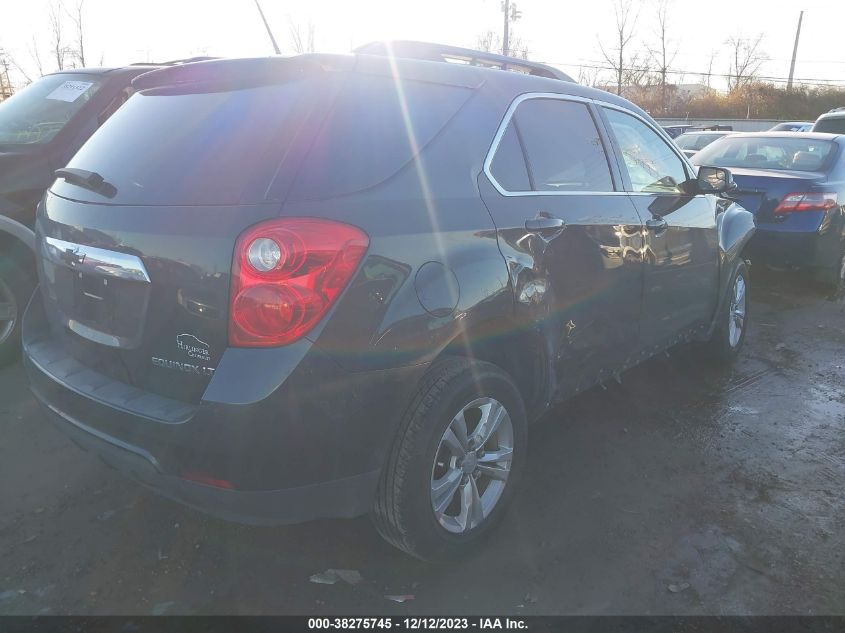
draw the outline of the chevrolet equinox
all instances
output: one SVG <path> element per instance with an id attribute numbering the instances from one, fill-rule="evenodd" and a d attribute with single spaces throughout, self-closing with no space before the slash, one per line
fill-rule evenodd
<path id="1" fill-rule="evenodd" d="M 258 525 L 368 514 L 388 542 L 422 559 L 448 559 L 480 543 L 503 516 L 526 466 L 528 425 L 553 405 L 681 342 L 708 341 L 705 351 L 726 361 L 736 356 L 746 335 L 749 279 L 743 249 L 754 230 L 753 216 L 720 194 L 733 186 L 728 169 L 693 166 L 646 113 L 625 99 L 577 84 L 551 67 L 469 50 L 407 42 L 367 45 L 353 54 L 206 61 L 155 70 L 133 80 L 134 94 L 56 175 L 38 210 L 36 228 L 40 288 L 23 318 L 24 357 L 34 393 L 46 411 L 77 443 L 98 453 L 107 463 L 170 498 L 226 519 Z"/>

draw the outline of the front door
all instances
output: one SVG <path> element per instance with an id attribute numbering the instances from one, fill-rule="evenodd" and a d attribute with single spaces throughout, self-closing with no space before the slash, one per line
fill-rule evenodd
<path id="1" fill-rule="evenodd" d="M 719 268 L 718 237 L 714 196 L 690 193 L 692 174 L 685 162 L 661 135 L 642 119 L 626 112 L 608 107 L 603 110 L 622 160 L 623 175 L 639 214 L 645 219 L 645 259 L 646 265 L 641 332 L 641 350 L 652 352 L 672 344 L 691 332 L 708 326 L 716 308 Z"/>
<path id="2" fill-rule="evenodd" d="M 511 108 L 479 182 L 483 198 L 497 226 L 499 243 L 510 269 L 517 314 L 527 327 L 541 328 L 561 398 L 617 373 L 632 357 L 637 345 L 643 277 L 642 252 L 642 227 L 638 213 L 622 189 L 619 171 L 609 151 L 609 142 L 595 122 L 596 112 L 588 102 L 547 95 L 522 96 Z"/>

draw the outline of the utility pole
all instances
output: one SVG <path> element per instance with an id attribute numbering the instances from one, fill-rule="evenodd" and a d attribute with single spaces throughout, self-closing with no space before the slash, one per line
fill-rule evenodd
<path id="1" fill-rule="evenodd" d="M 504 16 L 504 24 L 502 46 L 502 54 L 506 56 L 508 55 L 509 47 L 509 32 L 510 10 L 510 0 L 502 0 L 502 9 Z"/>
<path id="2" fill-rule="evenodd" d="M 799 41 L 804 10 L 800 11 L 798 24 L 795 39 L 790 69 L 787 86 L 787 91 L 792 91 L 794 72 Z"/>
<path id="3" fill-rule="evenodd" d="M 258 0 L 255 0 L 255 3 L 265 27 L 270 38 L 271 42 L 276 54 L 281 54 L 279 47 L 274 37 L 267 21 Z"/>

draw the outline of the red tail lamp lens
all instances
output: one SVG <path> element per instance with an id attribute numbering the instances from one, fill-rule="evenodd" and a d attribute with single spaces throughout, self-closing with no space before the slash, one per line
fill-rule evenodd
<path id="1" fill-rule="evenodd" d="M 824 210 L 824 211 L 832 209 L 837 206 L 837 194 L 834 192 L 795 192 L 785 196 L 773 212 L 776 214 L 783 214 L 787 213 Z"/>
<path id="2" fill-rule="evenodd" d="M 284 345 L 299 339 L 320 321 L 352 278 L 368 246 L 368 236 L 356 227 L 328 220 L 301 218 L 287 218 L 265 222 L 250 228 L 237 239 L 233 263 L 229 329 L 230 345 L 244 347 L 264 347 Z"/>

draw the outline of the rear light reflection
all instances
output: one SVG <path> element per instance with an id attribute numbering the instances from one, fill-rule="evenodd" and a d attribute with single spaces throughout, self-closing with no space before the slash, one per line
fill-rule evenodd
<path id="1" fill-rule="evenodd" d="M 830 210 L 838 206 L 837 194 L 834 192 L 794 192 L 785 196 L 773 212 L 776 214 L 783 214 L 796 212 L 817 211 L 821 210 L 824 211 Z"/>
<path id="2" fill-rule="evenodd" d="M 204 473 L 191 471 L 187 471 L 181 474 L 181 478 L 186 480 L 221 489 L 234 490 L 235 488 L 233 484 L 227 480 L 216 478 Z"/>
<path id="3" fill-rule="evenodd" d="M 264 347 L 284 345 L 298 340 L 319 322 L 352 278 L 369 244 L 367 235 L 358 228 L 334 221 L 305 218 L 284 218 L 261 223 L 247 230 L 238 238 L 233 260 L 229 329 L 229 344 L 238 347 Z"/>

